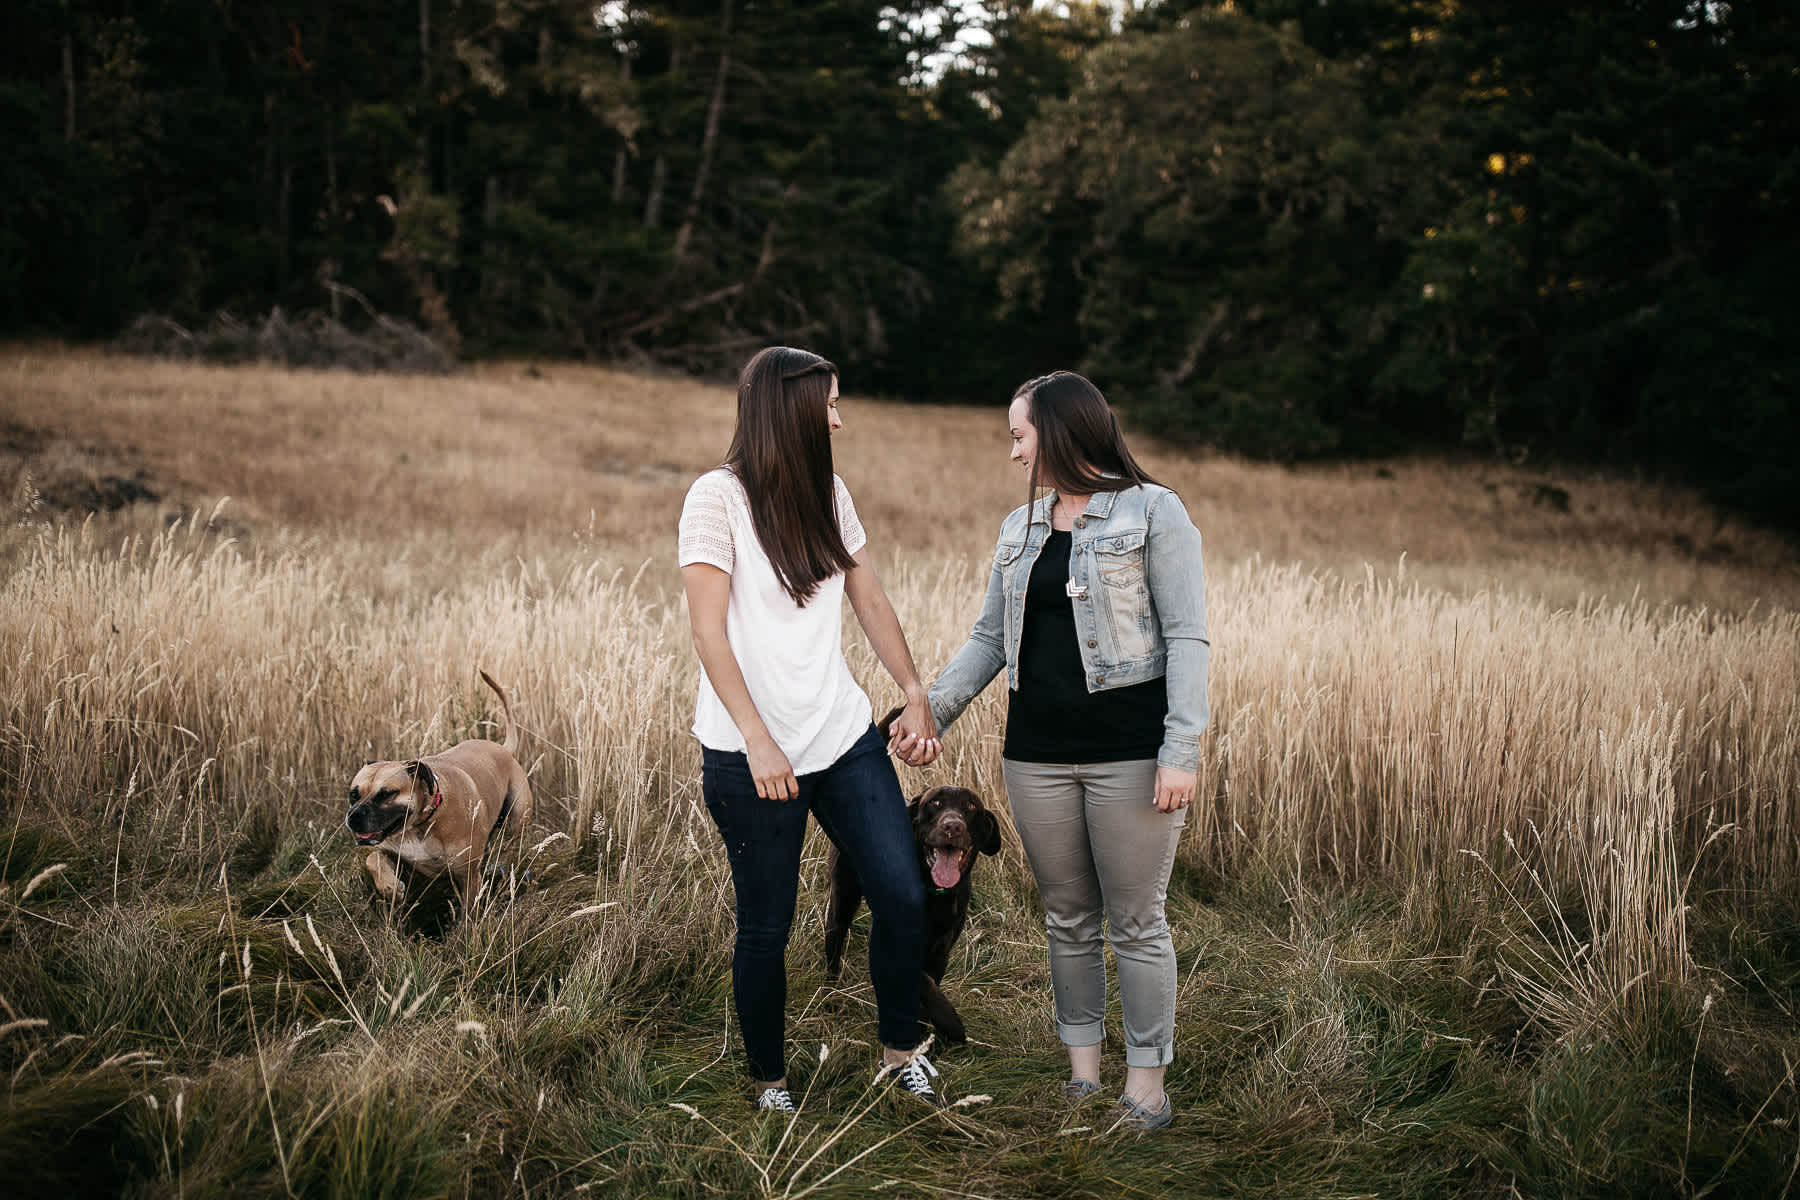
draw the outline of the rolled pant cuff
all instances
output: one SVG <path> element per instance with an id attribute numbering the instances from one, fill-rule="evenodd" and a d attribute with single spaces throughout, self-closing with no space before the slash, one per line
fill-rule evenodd
<path id="1" fill-rule="evenodd" d="M 1058 1036 L 1065 1046 L 1076 1047 L 1084 1047 L 1102 1044 L 1104 1040 L 1104 1022 L 1095 1022 L 1073 1025 L 1057 1020 L 1056 1025 Z"/>
<path id="2" fill-rule="evenodd" d="M 1171 1043 L 1158 1047 L 1145 1047 L 1127 1046 L 1125 1054 L 1127 1067 L 1135 1068 L 1154 1068 L 1166 1066 L 1173 1061 L 1173 1047 Z"/>

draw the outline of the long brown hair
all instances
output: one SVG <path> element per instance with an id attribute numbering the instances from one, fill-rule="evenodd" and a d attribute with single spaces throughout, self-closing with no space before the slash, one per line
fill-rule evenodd
<path id="1" fill-rule="evenodd" d="M 823 581 L 856 565 L 843 540 L 836 511 L 827 403 L 836 367 L 814 353 L 787 347 L 771 347 L 758 352 L 740 372 L 736 426 L 725 463 L 742 483 L 748 498 L 754 530 L 785 591 L 799 605 L 807 604 Z"/>
<path id="2" fill-rule="evenodd" d="M 1118 420 L 1099 389 L 1082 375 L 1069 371 L 1058 371 L 1026 381 L 1014 394 L 1014 399 L 1025 397 L 1037 439 L 1030 474 L 1028 503 L 1034 501 L 1040 488 L 1047 486 L 1067 494 L 1081 495 L 1158 483 L 1138 464 L 1126 444 Z"/>

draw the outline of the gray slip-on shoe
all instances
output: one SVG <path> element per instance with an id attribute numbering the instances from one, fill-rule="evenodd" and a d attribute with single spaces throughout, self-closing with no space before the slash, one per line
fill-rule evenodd
<path id="1" fill-rule="evenodd" d="M 1163 1106 L 1158 1110 L 1150 1110 L 1128 1096 L 1122 1094 L 1114 1104 L 1120 1114 L 1115 1127 L 1142 1132 L 1151 1132 L 1165 1128 L 1171 1124 L 1175 1114 L 1172 1099 L 1165 1093 Z"/>

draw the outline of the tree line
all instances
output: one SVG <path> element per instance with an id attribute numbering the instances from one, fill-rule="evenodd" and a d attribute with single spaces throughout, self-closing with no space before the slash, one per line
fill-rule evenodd
<path id="1" fill-rule="evenodd" d="M 995 402 L 1020 380 L 1057 365 L 1089 370 L 1142 428 L 1287 460 L 1457 446 L 1640 468 L 1702 485 L 1735 508 L 1798 527 L 1795 315 L 1800 264 L 1800 7 L 1771 0 L 1251 0 L 1113 5 L 821 0 L 13 0 L 0 20 L 0 119 L 9 158 L 0 203 L 0 332 L 107 337 L 136 315 L 316 310 L 353 322 L 374 311 L 408 317 L 461 356 L 532 355 L 642 361 L 716 374 L 768 342 L 803 343 L 838 360 L 856 389 L 912 399 Z"/>

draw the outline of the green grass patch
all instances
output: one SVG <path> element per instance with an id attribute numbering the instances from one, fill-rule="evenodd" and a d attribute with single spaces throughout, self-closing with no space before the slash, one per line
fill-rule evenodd
<path id="1" fill-rule="evenodd" d="M 1452 916 L 1385 882 L 1299 881 L 1262 869 L 1237 878 L 1183 869 L 1170 900 L 1181 978 L 1176 1060 L 1167 1080 L 1180 1117 L 1154 1138 L 1118 1133 L 1106 1095 L 1070 1108 L 1057 1095 L 1066 1064 L 1052 1029 L 1041 920 L 1028 885 L 984 878 L 974 918 L 946 982 L 971 1027 L 971 1045 L 933 1049 L 947 1096 L 969 1102 L 940 1115 L 885 1096 L 875 1086 L 874 1008 L 858 934 L 842 981 L 823 977 L 817 893 L 805 894 L 790 950 L 790 1075 L 804 1110 L 791 1124 L 752 1111 L 730 1005 L 731 918 L 718 862 L 592 875 L 593 860 L 562 844 L 523 870 L 498 871 L 474 921 L 419 894 L 398 914 L 372 903 L 354 854 L 320 855 L 308 830 L 261 830 L 265 848 L 196 878 L 187 859 L 113 878 L 53 832 L 16 824 L 0 953 L 0 989 L 11 1023 L 0 1041 L 0 1175 L 36 1194 L 394 1196 L 613 1195 L 1452 1196 L 1780 1193 L 1793 1172 L 1800 1036 L 1789 1018 L 1800 977 L 1800 940 L 1780 917 L 1713 907 L 1694 915 L 1695 981 L 1584 1038 L 1534 1021 L 1506 974 L 1538 927 L 1479 894 Z M 20 905 L 22 882 L 62 860 L 82 865 L 57 873 Z M 1106 1082 L 1121 1082 L 1115 1010 Z"/>

